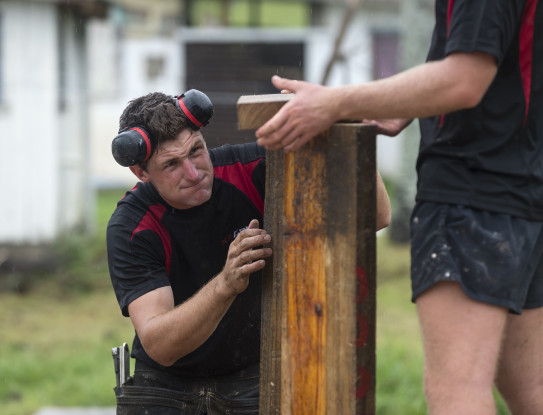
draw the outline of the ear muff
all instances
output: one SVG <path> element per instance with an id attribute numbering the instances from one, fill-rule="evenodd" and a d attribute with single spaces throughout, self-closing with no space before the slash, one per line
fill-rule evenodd
<path id="1" fill-rule="evenodd" d="M 142 127 L 135 127 L 121 131 L 113 140 L 112 145 L 112 152 L 115 159 L 120 165 L 126 167 L 147 161 L 153 153 L 155 142 L 149 134 Z M 174 97 L 177 108 L 181 111 L 188 124 L 192 129 L 197 130 L 208 124 L 210 119 L 214 113 L 213 106 L 209 98 L 199 90 L 191 89 L 185 93 Z"/>
<path id="2" fill-rule="evenodd" d="M 185 116 L 190 127 L 196 130 L 198 130 L 209 123 L 210 118 L 213 116 L 214 112 L 213 106 L 209 97 L 199 90 L 191 89 L 185 93 L 175 97 L 176 105 Z"/>
<path id="3" fill-rule="evenodd" d="M 128 167 L 148 160 L 153 151 L 153 144 L 147 132 L 142 127 L 134 127 L 119 133 L 112 141 L 112 153 L 114 158 L 121 166 Z"/>

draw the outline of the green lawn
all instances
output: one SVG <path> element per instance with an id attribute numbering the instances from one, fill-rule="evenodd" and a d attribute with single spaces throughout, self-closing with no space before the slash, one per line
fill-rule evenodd
<path id="1" fill-rule="evenodd" d="M 422 372 L 423 360 L 419 329 L 414 306 L 409 302 L 410 282 L 407 275 L 398 278 L 381 281 L 378 286 L 377 295 L 377 390 L 376 395 L 377 414 L 385 415 L 398 413 L 398 408 L 402 408 L 401 415 L 419 415 L 425 413 L 425 404 L 423 392 Z"/>
<path id="2" fill-rule="evenodd" d="M 111 348 L 131 341 L 133 330 L 129 320 L 121 316 L 110 284 L 106 262 L 103 230 L 110 214 L 122 191 L 101 192 L 98 201 L 98 226 L 102 231 L 89 240 L 71 237 L 60 245 L 71 254 L 64 267 L 51 276 L 41 276 L 39 280 L 33 280 L 31 287 L 25 294 L 0 292 L 0 406 L 2 415 L 30 415 L 42 406 L 111 406 L 115 405 L 113 389 L 115 381 Z M 422 352 L 415 309 L 410 299 L 408 246 L 391 245 L 385 236 L 378 239 L 377 339 L 377 415 L 419 415 L 426 414 L 422 386 Z M 499 415 L 508 414 L 502 404 Z"/>

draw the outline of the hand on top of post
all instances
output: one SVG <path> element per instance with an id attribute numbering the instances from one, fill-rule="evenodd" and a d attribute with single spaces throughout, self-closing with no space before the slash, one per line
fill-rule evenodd
<path id="1" fill-rule="evenodd" d="M 271 150 L 283 148 L 286 152 L 298 150 L 304 144 L 312 138 L 328 128 L 336 121 L 335 107 L 329 103 L 333 101 L 333 89 L 315 84 L 273 76 L 272 81 L 275 87 L 283 92 L 287 91 L 294 94 L 293 98 L 288 102 L 265 124 L 256 131 L 257 143 Z"/>

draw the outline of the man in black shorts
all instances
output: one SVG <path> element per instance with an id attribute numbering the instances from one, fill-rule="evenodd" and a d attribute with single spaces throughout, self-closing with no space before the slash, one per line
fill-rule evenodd
<path id="1" fill-rule="evenodd" d="M 271 80 L 277 88 L 291 91 L 296 95 L 271 120 L 257 131 L 258 143 L 270 149 L 284 148 L 292 152 L 337 120 L 359 118 L 376 124 L 380 133 L 395 136 L 414 118 L 420 118 L 421 142 L 417 165 L 418 179 L 416 203 L 412 217 L 412 287 L 421 325 L 425 357 L 425 387 L 430 414 L 481 415 L 496 414 L 492 390 L 494 382 L 514 414 L 532 415 L 543 414 L 543 124 L 543 0 L 436 0 L 436 22 L 427 62 L 386 79 L 364 84 L 332 88 L 275 77 Z"/>
<path id="2" fill-rule="evenodd" d="M 265 149 L 254 143 L 233 146 L 225 145 L 208 151 L 200 128 L 208 122 L 213 112 L 209 98 L 199 91 L 192 90 L 176 98 L 155 92 L 131 101 L 120 118 L 120 133 L 112 142 L 113 157 L 123 166 L 128 166 L 140 182 L 120 200 L 108 224 L 107 235 L 108 260 L 112 283 L 123 315 L 130 317 L 136 331 L 132 351 L 136 364 L 134 375 L 124 384 L 116 388 L 118 415 L 221 414 L 229 413 L 258 414 L 259 388 L 261 284 L 260 273 L 271 253 L 269 235 L 259 227 L 263 219 L 265 183 Z M 378 175 L 378 229 L 387 225 L 390 218 L 390 204 L 383 184 Z"/>

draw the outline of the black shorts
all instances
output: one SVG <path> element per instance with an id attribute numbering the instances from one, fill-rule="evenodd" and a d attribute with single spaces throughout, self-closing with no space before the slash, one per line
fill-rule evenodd
<path id="1" fill-rule="evenodd" d="M 136 361 L 136 367 L 134 373 L 121 388 L 116 388 L 117 410 L 117 415 L 218 415 L 231 414 L 258 415 L 259 405 L 259 365 L 254 365 L 240 372 L 231 375 L 209 378 L 188 379 L 176 377 L 169 374 Z"/>
<path id="2" fill-rule="evenodd" d="M 543 307 L 543 222 L 535 222 L 503 214 L 487 212 L 462 206 L 427 202 L 417 202 L 411 217 L 411 257 L 412 301 L 415 302 L 417 296 L 438 282 L 451 281 L 460 283 L 466 295 L 475 300 L 507 308 L 513 313 L 520 314 L 523 309 Z"/>

